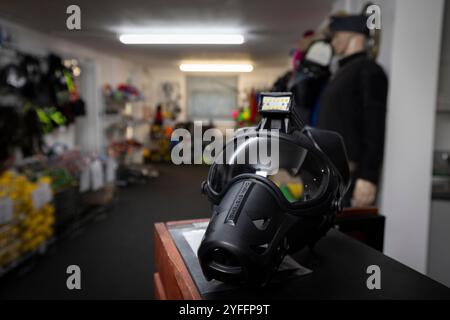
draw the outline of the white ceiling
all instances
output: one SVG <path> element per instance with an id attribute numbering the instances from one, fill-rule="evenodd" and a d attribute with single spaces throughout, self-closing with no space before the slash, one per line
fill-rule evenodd
<path id="1" fill-rule="evenodd" d="M 294 47 L 305 29 L 316 28 L 330 12 L 333 0 L 310 1 L 296 0 L 150 0 L 95 1 L 79 0 L 32 1 L 7 0 L 0 3 L 0 17 L 48 33 L 112 54 L 145 61 L 150 64 L 171 64 L 183 60 L 211 60 L 218 59 L 254 61 L 256 64 L 275 65 L 286 62 L 290 49 Z M 120 43 L 117 38 L 119 32 L 139 32 L 152 31 L 168 32 L 177 30 L 196 31 L 200 33 L 207 33 L 215 30 L 245 34 L 246 42 L 240 46 L 223 46 L 141 45 L 128 46 Z M 82 31 L 70 31 L 66 30 L 66 6 L 77 3 L 81 9 Z"/>

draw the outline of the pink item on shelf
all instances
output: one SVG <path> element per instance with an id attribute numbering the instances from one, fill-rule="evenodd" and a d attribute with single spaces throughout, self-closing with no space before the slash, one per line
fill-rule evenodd
<path id="1" fill-rule="evenodd" d="M 292 64 L 293 70 L 296 70 L 298 67 L 304 56 L 304 54 L 301 50 L 297 49 L 296 49 L 293 54 L 292 57 Z"/>

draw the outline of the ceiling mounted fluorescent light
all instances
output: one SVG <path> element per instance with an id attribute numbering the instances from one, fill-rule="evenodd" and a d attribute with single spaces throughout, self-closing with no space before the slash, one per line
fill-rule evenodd
<path id="1" fill-rule="evenodd" d="M 184 72 L 249 72 L 253 71 L 253 66 L 250 64 L 202 64 L 187 63 L 179 65 L 180 70 Z"/>
<path id="2" fill-rule="evenodd" d="M 244 44 L 244 37 L 239 34 L 124 34 L 119 37 L 120 41 L 125 44 L 208 44 L 219 45 L 223 44 L 236 45 Z"/>

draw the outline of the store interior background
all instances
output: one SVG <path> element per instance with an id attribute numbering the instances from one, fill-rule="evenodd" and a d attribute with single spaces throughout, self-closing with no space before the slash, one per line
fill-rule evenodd
<path id="1" fill-rule="evenodd" d="M 181 109 L 178 121 L 191 121 L 188 92 L 190 74 L 179 71 L 178 65 L 185 60 L 214 60 L 251 62 L 255 68 L 252 72 L 233 74 L 237 85 L 236 106 L 242 105 L 249 90 L 270 88 L 276 79 L 290 68 L 289 50 L 295 46 L 303 31 L 319 27 L 330 13 L 344 10 L 350 13 L 359 13 L 365 2 L 356 0 L 294 1 L 178 1 L 131 1 L 124 2 L 100 1 L 77 1 L 82 11 L 82 31 L 68 31 L 65 27 L 67 0 L 44 4 L 34 1 L 11 1 L 0 4 L 0 26 L 12 35 L 15 47 L 30 54 L 43 55 L 54 52 L 68 59 L 77 59 L 81 69 L 79 92 L 86 103 L 87 114 L 76 119 L 75 124 L 48 134 L 45 138 L 47 143 L 60 142 L 88 153 L 103 153 L 107 145 L 104 130 L 107 120 L 103 114 L 105 104 L 102 89 L 107 82 L 113 87 L 130 80 L 143 94 L 145 103 L 154 115 L 156 105 L 166 100 L 162 84 L 172 83 L 180 94 L 179 105 Z M 436 150 L 450 150 L 450 5 L 442 1 L 397 0 L 393 1 L 370 1 L 381 6 L 382 22 L 381 50 L 377 59 L 389 76 L 389 91 L 384 165 L 378 207 L 386 217 L 384 253 L 416 270 L 450 286 L 450 251 L 446 246 L 450 241 L 450 201 L 433 197 L 433 161 Z M 0 281 L 0 297 L 5 298 L 69 298 L 74 297 L 97 298 L 152 298 L 152 222 L 205 217 L 209 216 L 209 203 L 200 194 L 200 182 L 207 172 L 206 166 L 175 167 L 169 164 L 154 164 L 160 174 L 146 184 L 120 189 L 113 209 L 86 226 L 77 234 L 70 236 L 31 266 Z M 151 46 L 125 46 L 118 41 L 117 33 L 141 27 L 180 28 L 192 25 L 202 27 L 225 26 L 246 35 L 246 44 L 237 47 Z M 65 290 L 65 267 L 71 264 L 80 264 L 87 281 L 80 293 Z M 222 128 L 233 127 L 231 115 L 229 120 L 213 119 L 215 125 Z M 147 198 L 145 205 L 136 203 Z"/>

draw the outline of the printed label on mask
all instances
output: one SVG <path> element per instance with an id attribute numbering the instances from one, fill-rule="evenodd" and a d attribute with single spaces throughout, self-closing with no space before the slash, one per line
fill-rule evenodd
<path id="1" fill-rule="evenodd" d="M 252 184 L 250 181 L 245 181 L 238 192 L 234 201 L 229 211 L 225 220 L 225 223 L 232 224 L 230 225 L 235 225 L 239 216 L 242 203 L 246 196 L 247 192 L 250 188 Z"/>

